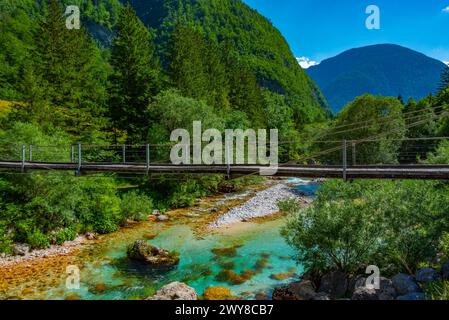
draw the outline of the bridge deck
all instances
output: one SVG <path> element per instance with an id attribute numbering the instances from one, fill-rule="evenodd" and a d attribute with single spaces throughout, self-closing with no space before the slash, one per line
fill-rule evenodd
<path id="1" fill-rule="evenodd" d="M 449 180 L 449 165 L 378 165 L 374 166 L 351 166 L 346 169 L 346 179 L 422 179 Z M 228 174 L 228 167 L 225 165 L 175 165 L 165 164 L 151 165 L 148 169 L 146 164 L 132 163 L 119 164 L 115 163 L 87 163 L 82 165 L 80 173 L 89 173 L 112 172 L 120 173 L 153 174 Z M 305 166 L 295 165 L 280 165 L 275 176 L 288 177 L 321 178 L 342 178 L 344 174 L 344 169 L 340 166 L 325 166 L 309 165 Z M 75 163 L 51 163 L 29 162 L 0 161 L 0 170 L 55 170 L 76 171 L 79 165 Z M 252 174 L 257 175 L 264 166 L 240 165 L 232 165 L 230 171 L 231 175 L 235 176 Z"/>

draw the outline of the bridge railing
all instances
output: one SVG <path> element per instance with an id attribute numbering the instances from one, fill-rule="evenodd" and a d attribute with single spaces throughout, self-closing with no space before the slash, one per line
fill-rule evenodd
<path id="1" fill-rule="evenodd" d="M 294 160 L 285 158 L 279 163 L 308 165 L 306 164 L 344 166 L 348 167 L 353 166 L 371 165 L 424 164 L 430 161 L 434 164 L 449 164 L 449 137 L 427 137 L 425 138 L 387 139 L 357 140 L 329 141 L 316 141 L 308 145 L 304 152 L 304 156 L 296 156 Z M 93 163 L 134 164 L 144 164 L 148 162 L 152 164 L 170 164 L 170 151 L 174 144 L 153 144 L 131 145 L 120 144 L 114 145 L 75 145 L 53 146 L 10 144 L 4 144 L 0 143 L 0 161 L 21 162 L 76 163 L 80 161 L 85 164 Z M 436 156 L 437 150 L 446 148 L 448 156 Z M 223 149 L 222 155 L 223 163 L 225 163 L 225 153 Z M 192 156 L 193 151 L 192 146 L 190 150 Z"/>

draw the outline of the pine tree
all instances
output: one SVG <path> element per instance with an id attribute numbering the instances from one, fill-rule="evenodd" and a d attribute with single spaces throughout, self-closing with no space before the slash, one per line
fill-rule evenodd
<path id="1" fill-rule="evenodd" d="M 132 7 L 128 4 L 121 11 L 116 27 L 116 31 L 117 35 L 113 42 L 111 61 L 113 72 L 110 78 L 110 86 L 109 90 L 110 98 L 110 113 L 116 129 L 126 130 L 130 141 L 138 141 L 143 138 L 145 129 L 148 125 L 147 108 L 149 104 L 151 97 L 159 91 L 161 86 L 161 74 L 158 60 L 155 54 L 155 48 L 151 40 L 151 34 L 139 19 Z"/>
<path id="2" fill-rule="evenodd" d="M 256 77 L 248 66 L 248 65 L 236 59 L 229 61 L 230 63 L 227 68 L 229 77 L 230 89 L 230 96 L 229 98 L 232 109 L 244 111 L 247 114 L 254 127 L 264 127 L 266 122 L 263 115 L 264 105 L 264 100 L 260 86 L 258 85 Z"/>
<path id="3" fill-rule="evenodd" d="M 220 50 L 220 46 L 214 42 L 211 41 L 206 48 L 206 57 L 205 59 L 208 78 L 208 98 L 207 102 L 212 106 L 216 107 L 217 111 L 224 111 L 228 110 L 230 105 L 229 98 L 230 88 L 228 75 L 225 63 L 225 58 Z"/>
<path id="4" fill-rule="evenodd" d="M 106 70 L 106 66 L 102 60 L 100 52 L 89 37 L 84 29 L 76 30 L 70 30 L 66 28 L 63 10 L 58 0 L 49 0 L 44 9 L 44 17 L 40 23 L 35 38 L 36 46 L 33 69 L 40 80 L 40 86 L 45 88 L 45 98 L 53 107 L 53 120 L 55 124 L 62 122 L 69 132 L 77 136 L 87 136 L 94 131 L 98 131 L 106 124 L 103 117 L 104 109 Z"/>
<path id="5" fill-rule="evenodd" d="M 206 44 L 204 39 L 197 31 L 190 27 L 183 25 L 178 25 L 172 34 L 171 40 L 169 73 L 173 84 L 184 96 L 200 100 L 207 98 L 209 89 L 206 59 Z"/>

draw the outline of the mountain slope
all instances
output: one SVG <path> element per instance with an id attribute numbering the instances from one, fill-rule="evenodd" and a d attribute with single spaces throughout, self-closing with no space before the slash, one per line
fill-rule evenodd
<path id="1" fill-rule="evenodd" d="M 358 96 L 367 93 L 389 96 L 396 96 L 401 95 L 405 100 L 411 97 L 417 100 L 437 90 L 441 73 L 445 66 L 442 62 L 426 56 L 420 53 L 401 46 L 390 44 L 381 44 L 348 50 L 332 58 L 323 61 L 320 65 L 309 68 L 307 72 L 321 88 L 334 113 L 339 112 L 343 106 Z"/>
<path id="2" fill-rule="evenodd" d="M 166 52 L 169 34 L 179 22 L 186 23 L 194 26 L 204 33 L 209 39 L 220 41 L 228 41 L 238 53 L 239 57 L 247 62 L 256 75 L 260 85 L 274 92 L 286 95 L 290 106 L 302 117 L 304 122 L 316 121 L 323 118 L 329 110 L 326 102 L 318 87 L 298 65 L 286 41 L 279 31 L 265 18 L 239 0 L 154 0 L 150 1 L 142 0 L 131 0 L 130 2 L 143 22 L 156 31 L 159 50 L 162 54 Z"/>

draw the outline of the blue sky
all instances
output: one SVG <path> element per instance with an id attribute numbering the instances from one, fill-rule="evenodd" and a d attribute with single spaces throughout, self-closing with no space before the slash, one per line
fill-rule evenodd
<path id="1" fill-rule="evenodd" d="M 395 43 L 421 52 L 427 55 L 443 61 L 449 61 L 449 0 L 321 0 L 242 0 L 268 18 L 283 34 L 289 43 L 294 54 L 298 57 L 306 57 L 317 62 L 351 48 L 380 43 Z M 377 5 L 380 10 L 380 30 L 368 30 L 365 26 L 365 21 L 369 15 L 364 12 L 368 5 Z"/>

